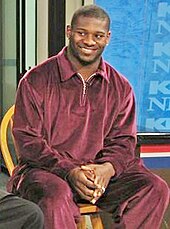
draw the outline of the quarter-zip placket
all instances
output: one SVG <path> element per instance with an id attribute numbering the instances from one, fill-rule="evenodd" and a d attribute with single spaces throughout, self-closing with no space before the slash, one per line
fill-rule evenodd
<path id="1" fill-rule="evenodd" d="M 87 84 L 91 78 L 95 75 L 97 75 L 95 73 L 93 74 L 89 77 L 87 78 L 89 79 L 85 80 L 84 79 L 80 73 L 78 73 L 78 75 L 81 79 L 83 86 L 82 94 L 81 105 L 84 106 L 86 98 L 87 86 Z"/>

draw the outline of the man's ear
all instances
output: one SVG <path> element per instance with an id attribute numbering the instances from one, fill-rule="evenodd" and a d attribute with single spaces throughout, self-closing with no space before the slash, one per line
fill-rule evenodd
<path id="1" fill-rule="evenodd" d="M 111 35 L 111 31 L 108 31 L 107 35 L 107 39 L 106 44 L 107 46 L 109 44 Z"/>
<path id="2" fill-rule="evenodd" d="M 66 29 L 66 33 L 68 40 L 70 38 L 71 34 L 71 26 L 69 25 L 67 25 Z"/>

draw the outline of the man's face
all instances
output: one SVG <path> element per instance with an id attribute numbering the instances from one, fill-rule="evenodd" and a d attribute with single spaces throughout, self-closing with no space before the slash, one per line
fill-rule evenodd
<path id="1" fill-rule="evenodd" d="M 76 23 L 72 29 L 69 25 L 67 28 L 67 36 L 69 39 L 69 43 L 68 47 L 71 55 L 73 59 L 75 59 L 82 65 L 86 65 L 91 64 L 99 60 L 100 57 L 106 45 L 109 41 L 110 35 L 110 31 L 108 31 L 107 22 L 106 20 L 102 20 L 90 17 L 87 17 L 81 16 L 77 19 Z"/>

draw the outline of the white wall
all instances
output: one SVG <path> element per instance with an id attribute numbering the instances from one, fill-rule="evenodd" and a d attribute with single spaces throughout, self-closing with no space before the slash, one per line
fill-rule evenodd
<path id="1" fill-rule="evenodd" d="M 35 9 L 36 1 L 34 0 L 26 0 L 25 3 L 25 10 L 26 8 L 25 17 L 26 15 L 25 24 L 25 29 L 26 47 L 26 51 L 25 49 L 26 54 L 25 58 L 26 64 L 26 70 L 27 70 L 36 64 L 36 59 L 35 55 L 36 51 L 36 18 Z M 21 19 L 22 21 L 22 18 Z"/>
<path id="2" fill-rule="evenodd" d="M 2 111 L 3 115 L 9 107 L 13 104 L 15 99 L 16 85 L 16 9 L 15 1 L 11 0 L 1 0 L 2 7 L 1 10 L 1 15 L 3 23 L 2 24 L 2 39 L 1 43 L 2 53 L 2 70 L 1 68 L 2 76 L 2 83 L 1 87 L 2 93 L 1 91 L 2 97 L 2 103 L 3 107 Z"/>
<path id="3" fill-rule="evenodd" d="M 39 63 L 47 59 L 48 55 L 48 0 L 37 0 L 37 63 Z"/>

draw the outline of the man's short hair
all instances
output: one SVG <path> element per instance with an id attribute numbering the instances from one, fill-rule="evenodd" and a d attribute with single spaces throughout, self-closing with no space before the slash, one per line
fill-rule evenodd
<path id="1" fill-rule="evenodd" d="M 96 5 L 92 4 L 93 5 L 88 5 L 80 7 L 78 10 L 77 9 L 73 15 L 71 22 L 71 28 L 73 28 L 76 24 L 77 20 L 80 16 L 87 17 L 95 18 L 101 20 L 105 20 L 107 21 L 108 31 L 110 28 L 110 18 L 106 11 L 100 7 Z"/>

